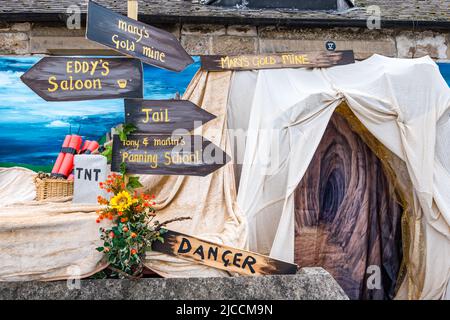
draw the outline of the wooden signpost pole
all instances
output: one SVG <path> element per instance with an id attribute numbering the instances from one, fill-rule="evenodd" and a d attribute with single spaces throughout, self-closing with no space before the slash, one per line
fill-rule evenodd
<path id="1" fill-rule="evenodd" d="M 132 19 L 137 20 L 138 20 L 138 1 L 136 0 L 128 0 L 127 12 L 127 16 Z"/>

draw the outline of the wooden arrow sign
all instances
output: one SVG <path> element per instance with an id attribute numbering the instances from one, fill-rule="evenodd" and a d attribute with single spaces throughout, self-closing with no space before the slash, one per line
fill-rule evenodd
<path id="1" fill-rule="evenodd" d="M 257 253 L 235 248 L 229 246 L 218 244 L 174 231 L 168 230 L 163 234 L 164 242 L 155 241 L 152 245 L 152 250 L 171 255 L 212 267 L 230 272 L 235 272 L 244 275 L 262 275 L 285 274 L 295 274 L 298 268 L 296 264 L 289 263 L 271 258 Z"/>
<path id="2" fill-rule="evenodd" d="M 111 169 L 113 171 L 119 172 L 121 163 L 125 163 L 127 173 L 134 174 L 177 175 L 206 176 L 226 164 L 231 159 L 228 155 L 210 141 L 200 136 L 180 135 L 181 136 L 163 135 L 134 134 L 128 136 L 126 141 L 121 141 L 118 135 L 114 135 L 113 140 L 112 162 Z"/>
<path id="3" fill-rule="evenodd" d="M 90 0 L 88 7 L 86 38 L 111 48 L 124 54 L 130 55 L 140 59 L 144 62 L 162 68 L 178 72 L 183 70 L 194 61 L 181 45 L 175 36 L 169 32 L 145 24 L 114 12 Z"/>
<path id="4" fill-rule="evenodd" d="M 88 58 L 66 57 L 44 57 L 29 70 L 21 76 L 21 80 L 36 93 L 45 100 L 50 101 L 72 101 L 102 99 L 129 98 L 143 98 L 143 75 L 142 64 L 138 59 L 124 58 Z"/>
<path id="5" fill-rule="evenodd" d="M 215 118 L 214 115 L 197 106 L 193 103 L 187 100 L 154 100 L 128 99 L 125 102 L 125 123 L 130 123 L 136 126 L 137 132 L 161 134 L 170 133 L 177 129 L 183 129 L 190 131 L 198 127 Z"/>
<path id="6" fill-rule="evenodd" d="M 235 70 L 248 70 L 265 69 L 288 68 L 302 68 L 329 67 L 337 65 L 342 65 L 354 63 L 354 55 L 351 49 L 346 51 L 338 51 L 330 52 L 326 51 L 320 52 L 300 52 L 282 53 L 251 55 L 243 55 L 227 56 L 213 55 L 201 56 L 201 65 L 203 69 L 210 71 Z"/>

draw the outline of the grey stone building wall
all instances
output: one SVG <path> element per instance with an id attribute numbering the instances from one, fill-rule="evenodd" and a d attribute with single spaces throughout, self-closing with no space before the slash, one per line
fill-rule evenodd
<path id="1" fill-rule="evenodd" d="M 219 54 L 267 53 L 273 52 L 306 51 L 324 50 L 326 41 L 335 41 L 338 50 L 353 49 L 357 59 L 364 59 L 375 53 L 391 57 L 408 58 L 430 55 L 434 60 L 450 60 L 450 31 L 385 29 L 371 30 L 364 28 L 297 28 L 282 26 L 262 26 L 197 24 L 178 24 L 158 26 L 173 33 L 181 42 L 190 55 Z M 0 55 L 65 54 L 116 54 L 113 52 L 84 38 L 85 31 L 83 28 L 78 30 L 70 30 L 62 23 L 0 23 Z"/>

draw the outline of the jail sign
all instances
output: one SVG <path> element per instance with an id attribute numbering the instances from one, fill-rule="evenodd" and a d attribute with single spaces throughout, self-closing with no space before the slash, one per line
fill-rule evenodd
<path id="1" fill-rule="evenodd" d="M 152 245 L 152 250 L 189 260 L 215 268 L 238 274 L 247 275 L 291 274 L 295 274 L 298 268 L 296 264 L 289 263 L 253 252 L 215 243 L 174 231 L 168 230 L 163 234 L 164 242 L 155 241 Z"/>
<path id="2" fill-rule="evenodd" d="M 101 155 L 75 155 L 74 160 L 74 188 L 73 203 L 89 203 L 96 204 L 98 196 L 106 197 L 105 191 L 99 188 L 99 183 L 106 181 L 108 173 L 107 158 Z"/>
<path id="3" fill-rule="evenodd" d="M 191 131 L 196 128 L 215 118 L 215 116 L 187 100 L 154 100 L 132 99 L 125 99 L 125 122 L 132 124 L 137 128 L 137 132 L 161 134 L 166 133 L 171 133 L 175 130 L 180 129 L 187 131 Z"/>

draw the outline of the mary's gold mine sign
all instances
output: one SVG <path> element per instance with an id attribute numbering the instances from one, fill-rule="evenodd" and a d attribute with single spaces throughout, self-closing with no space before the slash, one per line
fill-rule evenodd
<path id="1" fill-rule="evenodd" d="M 136 57 L 146 63 L 159 67 L 174 71 L 181 71 L 193 62 L 193 60 L 180 44 L 175 36 L 168 32 L 145 24 L 116 13 L 90 0 L 88 8 L 87 28 L 86 35 L 87 39 L 100 43 L 124 54 Z"/>
<path id="2" fill-rule="evenodd" d="M 202 68 L 209 71 L 236 70 L 274 69 L 277 68 L 301 68 L 330 67 L 336 65 L 341 65 L 354 63 L 354 55 L 352 50 L 347 51 L 321 52 L 303 52 L 281 53 L 253 55 L 220 56 L 218 55 L 202 56 L 201 59 Z"/>
<path id="3" fill-rule="evenodd" d="M 172 255 L 178 256 L 185 259 L 194 261 L 212 267 L 230 272 L 246 275 L 290 274 L 295 274 L 298 268 L 297 265 L 278 260 L 256 253 L 227 246 L 214 243 L 173 231 L 169 230 L 163 235 L 164 242 L 154 242 L 152 246 L 152 250 Z"/>
<path id="4" fill-rule="evenodd" d="M 142 64 L 138 59 L 126 58 L 89 58 L 67 57 L 44 57 L 29 70 L 21 76 L 21 80 L 41 97 L 48 101 L 71 101 L 101 99 L 126 98 L 142 98 L 143 92 L 143 75 Z"/>

